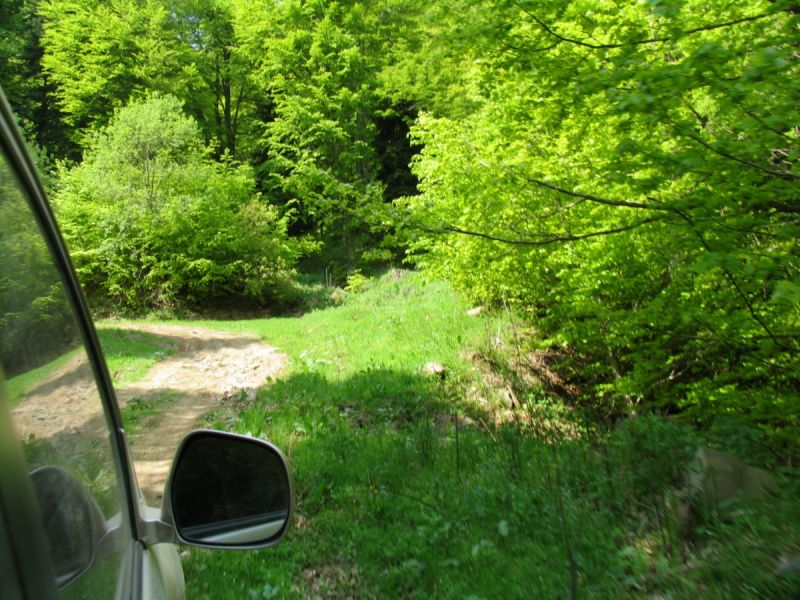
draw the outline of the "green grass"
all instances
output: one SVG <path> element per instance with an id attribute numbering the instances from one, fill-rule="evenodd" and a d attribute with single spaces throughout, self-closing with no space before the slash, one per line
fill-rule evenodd
<path id="1" fill-rule="evenodd" d="M 78 355 L 79 350 L 75 349 L 43 365 L 29 371 L 20 374 L 7 381 L 12 407 L 16 406 L 22 398 L 52 376 L 55 372 L 72 358 Z"/>
<path id="2" fill-rule="evenodd" d="M 153 365 L 173 352 L 171 345 L 159 336 L 139 331 L 127 330 L 122 327 L 111 326 L 107 324 L 101 324 L 98 328 L 98 336 L 105 356 L 109 371 L 116 385 L 126 385 L 142 379 Z"/>
<path id="3" fill-rule="evenodd" d="M 273 549 L 248 552 L 214 552 L 192 549 L 184 562 L 189 598 L 541 598 L 570 597 L 573 587 L 579 597 L 759 598 L 784 596 L 789 588 L 771 574 L 779 557 L 800 545 L 800 490 L 793 470 L 780 477 L 780 492 L 768 507 L 752 507 L 729 522 L 703 522 L 690 541 L 681 537 L 666 500 L 700 440 L 693 430 L 663 418 L 641 418 L 605 430 L 583 421 L 535 386 L 522 396 L 514 418 L 492 423 L 495 406 L 480 403 L 482 376 L 469 360 L 467 350 L 498 351 L 498 340 L 510 338 L 509 322 L 502 316 L 466 317 L 467 306 L 445 283 L 426 283 L 416 275 L 393 272 L 364 284 L 339 305 L 297 317 L 239 322 L 201 322 L 204 326 L 255 333 L 290 354 L 290 369 L 236 414 L 224 409 L 208 417 L 210 425 L 271 439 L 288 453 L 295 473 L 298 520 L 285 541 Z M 421 374 L 420 368 L 428 361 L 442 362 L 448 370 L 444 381 Z"/>
<path id="4" fill-rule="evenodd" d="M 159 336 L 107 325 L 98 325 L 98 334 L 108 367 L 115 384 L 126 385 L 142 379 L 154 364 L 170 354 L 172 350 Z M 8 383 L 10 397 L 13 406 L 19 403 L 21 399 L 47 380 L 60 368 L 81 351 L 76 348 L 41 366 L 11 378 Z"/>
<path id="5" fill-rule="evenodd" d="M 165 391 L 157 394 L 145 397 L 133 397 L 121 410 L 127 436 L 130 441 L 135 444 L 136 435 L 146 428 L 153 417 L 160 415 L 169 410 L 170 404 L 176 400 L 179 396 L 179 392 L 173 391 Z"/>
<path id="6" fill-rule="evenodd" d="M 300 317 L 287 317 L 229 322 L 223 321 L 191 321 L 194 325 L 256 334 L 290 355 L 293 365 L 341 377 L 377 366 L 414 374 L 428 361 L 438 361 L 461 374 L 470 367 L 461 350 L 481 340 L 490 324 L 463 314 L 469 307 L 443 282 L 426 283 L 418 275 L 402 271 L 392 271 L 381 279 L 365 287 L 359 293 L 348 295 L 341 305 L 313 311 Z M 173 321 L 185 325 L 186 321 Z"/>

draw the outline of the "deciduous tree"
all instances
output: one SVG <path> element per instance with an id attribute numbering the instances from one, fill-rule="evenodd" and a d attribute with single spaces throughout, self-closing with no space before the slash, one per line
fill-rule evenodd
<path id="1" fill-rule="evenodd" d="M 62 174 L 61 188 L 54 201 L 82 283 L 96 299 L 111 301 L 118 307 L 136 310 L 220 301 L 233 298 L 249 298 L 257 302 L 277 300 L 303 247 L 300 241 L 288 239 L 286 220 L 255 191 L 251 168 L 230 162 L 214 162 L 202 144 L 199 128 L 193 119 L 183 114 L 179 100 L 169 96 L 151 95 L 118 111 L 94 139 L 82 164 Z"/>

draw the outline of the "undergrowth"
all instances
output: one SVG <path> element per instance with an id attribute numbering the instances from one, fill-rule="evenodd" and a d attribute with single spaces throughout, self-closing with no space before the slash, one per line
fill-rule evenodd
<path id="1" fill-rule="evenodd" d="M 800 550 L 800 484 L 793 468 L 775 472 L 779 490 L 762 503 L 744 506 L 722 519 L 707 519 L 682 533 L 672 502 L 697 446 L 714 440 L 673 419 L 644 415 L 613 426 L 586 419 L 552 392 L 553 386 L 530 379 L 507 384 L 501 367 L 488 374 L 486 366 L 521 364 L 514 325 L 506 313 L 466 316 L 467 306 L 442 282 L 427 283 L 416 275 L 394 270 L 378 280 L 359 281 L 337 306 L 311 312 L 301 317 L 203 325 L 254 332 L 291 355 L 290 370 L 257 394 L 210 415 L 207 424 L 269 439 L 285 450 L 293 466 L 298 510 L 294 527 L 280 546 L 262 551 L 224 553 L 189 549 L 184 562 L 189 598 L 456 598 L 653 597 L 676 598 L 786 597 L 792 583 L 773 574 L 780 560 Z M 422 367 L 432 360 L 446 367 L 444 379 L 423 374 Z"/>

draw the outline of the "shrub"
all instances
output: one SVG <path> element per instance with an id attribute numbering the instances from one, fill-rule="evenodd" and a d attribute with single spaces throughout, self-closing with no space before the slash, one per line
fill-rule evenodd
<path id="1" fill-rule="evenodd" d="M 274 300 L 292 273 L 303 244 L 288 238 L 286 218 L 254 190 L 252 169 L 229 160 L 214 162 L 203 146 L 197 124 L 182 112 L 177 98 L 153 94 L 118 111 L 108 126 L 95 135 L 82 164 L 72 169 L 61 168 L 61 180 L 55 203 L 77 270 L 89 295 L 129 310 L 150 309 L 184 304 L 202 304 L 239 297 L 265 303 Z"/>

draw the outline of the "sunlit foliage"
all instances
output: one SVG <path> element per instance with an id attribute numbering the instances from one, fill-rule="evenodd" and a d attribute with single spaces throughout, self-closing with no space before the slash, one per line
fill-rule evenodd
<path id="1" fill-rule="evenodd" d="M 561 0 L 550 2 L 498 2 L 492 16 L 494 27 L 475 32 L 479 66 L 471 75 L 472 87 L 481 91 L 477 108 L 461 118 L 423 114 L 413 132 L 422 151 L 414 167 L 423 193 L 405 202 L 414 222 L 412 244 L 421 266 L 449 277 L 478 299 L 520 303 L 543 332 L 544 344 L 567 347 L 579 355 L 579 376 L 604 413 L 633 412 L 642 404 L 696 412 L 703 417 L 733 413 L 765 425 L 796 426 L 800 281 L 798 267 L 798 111 L 797 16 L 782 3 L 701 2 L 603 3 Z"/>
<path id="2" fill-rule="evenodd" d="M 261 301 L 273 297 L 291 274 L 302 244 L 287 237 L 285 220 L 255 191 L 250 167 L 211 160 L 201 143 L 196 122 L 182 114 L 180 103 L 173 97 L 155 95 L 118 111 L 107 126 L 95 137 L 81 166 L 62 173 L 62 186 L 54 201 L 81 280 L 91 292 L 98 292 L 121 308 L 166 307 L 183 300 L 198 304 L 242 295 Z"/>

